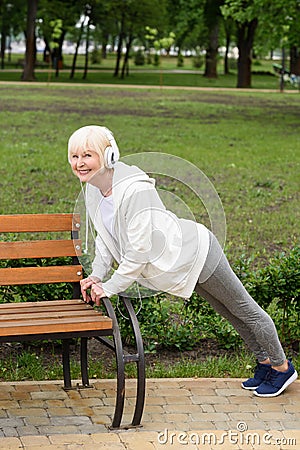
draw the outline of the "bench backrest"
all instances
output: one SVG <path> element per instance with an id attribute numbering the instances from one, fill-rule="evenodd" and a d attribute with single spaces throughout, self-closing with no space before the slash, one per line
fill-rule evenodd
<path id="1" fill-rule="evenodd" d="M 0 268 L 0 285 L 5 286 L 13 285 L 69 282 L 78 284 L 82 276 L 82 268 L 76 256 L 81 254 L 81 242 L 78 238 L 78 234 L 80 227 L 80 218 L 78 214 L 19 214 L 17 215 L 0 215 L 0 260 L 24 260 L 25 264 L 21 267 L 10 267 Z M 47 265 L 39 268 L 35 265 L 29 266 L 26 260 L 29 259 L 42 258 L 49 262 L 51 258 L 59 258 L 61 257 L 72 257 L 72 264 L 58 265 Z M 20 240 L 15 240 L 18 233 L 26 233 L 29 238 Z M 63 234 L 63 238 L 57 239 L 53 239 L 58 233 Z M 9 234 L 3 239 L 3 233 L 12 233 L 12 240 Z M 37 235 L 37 239 L 33 238 Z"/>

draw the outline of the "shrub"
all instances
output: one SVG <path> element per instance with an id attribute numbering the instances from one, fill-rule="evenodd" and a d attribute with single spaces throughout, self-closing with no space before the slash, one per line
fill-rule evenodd
<path id="1" fill-rule="evenodd" d="M 236 269 L 248 291 L 258 303 L 272 314 L 275 304 L 277 311 L 276 316 L 277 328 L 279 325 L 280 337 L 285 342 L 290 342 L 293 340 L 300 340 L 300 331 L 299 327 L 300 315 L 300 247 L 294 247 L 289 254 L 283 252 L 278 254 L 270 260 L 268 265 L 255 271 L 250 270 L 251 260 L 240 260 L 237 265 Z"/>
<path id="2" fill-rule="evenodd" d="M 184 58 L 182 54 L 180 53 L 179 52 L 177 59 L 177 67 L 183 67 L 184 65 Z"/>
<path id="3" fill-rule="evenodd" d="M 140 308 L 138 319 L 146 351 L 151 352 L 156 352 L 159 348 L 183 350 L 189 350 L 195 347 L 202 337 L 198 327 L 195 321 L 196 317 L 193 313 L 186 308 L 182 299 L 174 299 L 163 294 L 152 297 L 143 298 L 141 309 L 138 300 L 132 301 L 136 311 Z M 121 332 L 127 344 L 132 344 L 132 333 L 130 328 L 129 321 L 125 319 L 121 315 L 120 322 Z"/>
<path id="4" fill-rule="evenodd" d="M 143 66 L 145 63 L 145 57 L 143 51 L 140 49 L 135 53 L 134 60 L 135 65 L 139 66 Z"/>
<path id="5" fill-rule="evenodd" d="M 196 68 L 201 68 L 203 66 L 204 60 L 203 62 L 203 57 L 201 55 L 197 55 L 193 57 L 193 67 Z"/>
<path id="6" fill-rule="evenodd" d="M 101 53 L 98 49 L 94 48 L 91 53 L 91 64 L 100 64 L 101 62 Z"/>
<path id="7" fill-rule="evenodd" d="M 138 319 L 146 351 L 154 353 L 160 349 L 164 349 L 184 351 L 193 349 L 200 343 L 201 339 L 216 339 L 221 346 L 228 349 L 234 347 L 241 342 L 237 333 L 230 324 L 216 313 L 210 305 L 195 293 L 192 296 L 189 300 L 185 300 L 162 294 L 157 296 L 142 299 L 142 308 L 137 300 L 131 300 L 136 311 L 139 310 Z M 124 312 L 121 309 L 121 316 L 119 320 L 122 335 L 127 345 L 133 344 L 133 337 L 129 322 L 122 316 Z"/>
<path id="8" fill-rule="evenodd" d="M 233 58 L 229 58 L 228 61 L 229 70 L 237 70 L 238 66 L 237 68 L 237 59 Z"/>
<path id="9" fill-rule="evenodd" d="M 156 53 L 154 56 L 153 63 L 154 66 L 159 66 L 160 64 L 160 55 Z"/>

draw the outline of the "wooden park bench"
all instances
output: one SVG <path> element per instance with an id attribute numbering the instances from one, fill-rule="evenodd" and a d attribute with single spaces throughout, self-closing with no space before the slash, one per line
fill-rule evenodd
<path id="1" fill-rule="evenodd" d="M 88 372 L 88 339 L 95 338 L 113 350 L 116 359 L 117 373 L 116 402 L 111 428 L 120 428 L 123 412 L 125 396 L 125 365 L 132 362 L 137 364 L 137 384 L 135 406 L 132 422 L 126 428 L 140 426 L 144 406 L 145 388 L 145 367 L 143 345 L 137 319 L 130 299 L 124 295 L 119 295 L 119 300 L 123 305 L 130 320 L 134 335 L 136 352 L 131 354 L 124 351 L 116 314 L 111 301 L 107 297 L 101 300 L 106 311 L 102 312 L 80 299 L 80 281 L 83 277 L 83 269 L 78 260 L 81 250 L 81 242 L 79 238 L 80 224 L 80 216 L 75 214 L 21 214 L 19 215 L 0 215 L 0 286 L 8 286 L 42 284 L 73 283 L 73 299 L 46 300 L 22 301 L 18 298 L 13 301 L 3 303 L 0 295 L 0 343 L 39 340 L 62 340 L 62 358 L 65 389 L 82 388 L 90 388 Z M 70 366 L 70 344 L 74 338 L 80 338 L 80 353 L 82 385 L 72 386 Z"/>

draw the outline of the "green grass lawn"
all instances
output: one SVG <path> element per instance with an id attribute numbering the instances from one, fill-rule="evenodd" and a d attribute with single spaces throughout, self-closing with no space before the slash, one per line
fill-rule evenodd
<path id="1" fill-rule="evenodd" d="M 66 149 L 69 136 L 78 127 L 88 124 L 104 124 L 114 131 L 123 155 L 141 152 L 160 152 L 173 154 L 192 162 L 208 176 L 221 198 L 227 219 L 227 249 L 229 256 L 237 257 L 243 252 L 247 257 L 259 251 L 262 258 L 278 250 L 288 250 L 298 241 L 299 203 L 299 98 L 297 94 L 226 92 L 204 92 L 173 90 L 133 89 L 71 86 L 59 87 L 52 84 L 44 87 L 21 84 L 17 86 L 0 85 L 1 99 L 1 150 L 0 155 L 1 213 L 72 211 L 80 186 L 71 173 L 67 160 Z M 207 221 L 200 206 L 190 193 L 183 190 L 179 193 L 190 206 L 197 219 Z"/>

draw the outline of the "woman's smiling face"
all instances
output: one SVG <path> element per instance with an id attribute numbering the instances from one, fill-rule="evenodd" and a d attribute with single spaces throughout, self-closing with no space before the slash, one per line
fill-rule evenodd
<path id="1" fill-rule="evenodd" d="M 87 150 L 80 150 L 71 153 L 70 157 L 70 161 L 73 173 L 78 177 L 81 182 L 87 182 L 92 179 L 101 168 L 102 167 L 99 154 L 95 151 L 86 149 Z"/>

